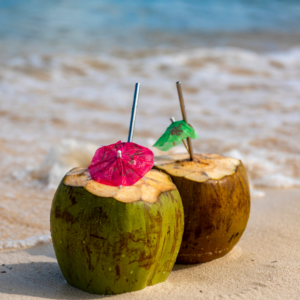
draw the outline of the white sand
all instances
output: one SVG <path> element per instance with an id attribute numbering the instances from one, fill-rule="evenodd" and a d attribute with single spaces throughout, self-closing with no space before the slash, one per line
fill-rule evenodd
<path id="1" fill-rule="evenodd" d="M 265 190 L 266 197 L 253 201 L 250 220 L 246 231 L 238 245 L 227 256 L 216 261 L 197 265 L 176 265 L 165 283 L 159 284 L 134 293 L 110 296 L 110 299 L 300 299 L 300 189 L 291 190 Z M 15 251 L 0 251 L 0 264 L 6 266 L 0 266 L 0 299 L 95 299 L 105 297 L 88 294 L 68 285 L 64 279 L 57 264 L 51 243 L 31 248 Z"/>

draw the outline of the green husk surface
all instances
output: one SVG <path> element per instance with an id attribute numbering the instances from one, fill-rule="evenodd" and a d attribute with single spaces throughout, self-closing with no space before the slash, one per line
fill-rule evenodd
<path id="1" fill-rule="evenodd" d="M 183 209 L 179 193 L 176 189 L 162 192 L 155 203 L 149 203 L 141 200 L 130 203 L 123 203 L 111 197 L 98 197 L 81 186 L 67 186 L 62 179 L 53 200 L 50 218 L 53 243 L 57 259 L 62 272 L 68 283 L 87 292 L 99 294 L 116 294 L 140 290 L 147 286 L 165 281 L 173 267 L 181 244 L 184 222 Z"/>

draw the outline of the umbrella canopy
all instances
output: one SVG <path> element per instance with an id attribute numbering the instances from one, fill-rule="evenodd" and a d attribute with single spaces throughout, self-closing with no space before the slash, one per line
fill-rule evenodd
<path id="1" fill-rule="evenodd" d="M 200 138 L 199 137 L 197 133 L 196 133 L 194 129 L 190 126 L 183 120 L 179 121 L 176 121 L 171 124 L 166 130 L 165 132 L 158 140 L 153 146 L 163 151 L 167 151 L 173 147 L 178 145 L 182 143 L 182 140 L 188 137 L 192 139 Z"/>
<path id="2" fill-rule="evenodd" d="M 130 186 L 142 178 L 152 167 L 154 163 L 154 153 L 149 149 L 131 142 L 124 142 L 118 141 L 117 143 L 102 147 L 97 150 L 88 169 L 93 180 L 106 185 L 115 186 Z"/>

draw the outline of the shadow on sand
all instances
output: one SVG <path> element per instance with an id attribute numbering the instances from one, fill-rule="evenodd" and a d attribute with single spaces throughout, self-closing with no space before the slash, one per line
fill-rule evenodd
<path id="1" fill-rule="evenodd" d="M 175 264 L 172 270 L 172 272 L 180 271 L 183 270 L 187 269 L 196 268 L 202 265 L 202 263 L 198 263 L 200 264 L 190 264 L 186 265 L 182 264 Z"/>
<path id="2" fill-rule="evenodd" d="M 47 299 L 100 299 L 112 296 L 95 295 L 89 294 L 69 285 L 65 280 L 56 262 L 33 262 L 31 263 L 10 264 L 5 273 L 1 273 L 0 286 L 1 294 L 26 296 L 46 298 Z"/>
<path id="3" fill-rule="evenodd" d="M 93 295 L 82 291 L 69 285 L 64 278 L 57 263 L 55 262 L 33 262 L 29 263 L 10 264 L 6 269 L 6 273 L 0 273 L 0 290 L 2 294 L 38 297 L 48 299 L 99 299 L 111 297 L 110 295 Z M 175 265 L 172 272 L 184 269 L 196 267 L 198 265 Z"/>
<path id="4" fill-rule="evenodd" d="M 0 273 L 0 290 L 2 294 L 38 297 L 49 299 L 100 299 L 112 296 L 108 295 L 95 295 L 87 293 L 69 285 L 64 278 L 57 263 L 52 243 L 38 246 L 24 250 L 31 256 L 49 257 L 45 260 L 56 260 L 53 261 L 17 263 L 1 267 L 1 271 L 5 269 L 5 273 Z M 175 264 L 172 271 L 173 272 L 179 271 L 185 269 L 194 268 L 200 265 L 187 265 Z"/>

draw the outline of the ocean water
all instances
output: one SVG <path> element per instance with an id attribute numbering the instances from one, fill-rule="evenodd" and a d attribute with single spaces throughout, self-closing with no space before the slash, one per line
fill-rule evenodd
<path id="1" fill-rule="evenodd" d="M 77 0 L 44 1 L 36 0 L 21 1 L 17 0 L 0 0 L 0 38 L 2 51 L 6 50 L 10 53 L 17 53 L 21 50 L 29 52 L 33 51 L 46 52 L 61 51 L 71 53 L 99 53 L 124 50 L 156 48 L 172 48 L 179 49 L 209 45 L 216 46 L 226 46 L 234 44 L 260 49 L 284 48 L 286 43 L 297 44 L 299 40 L 300 17 L 300 3 L 296 0 L 258 0 L 254 1 L 238 0 L 207 0 L 199 1 L 167 0 L 163 1 L 151 0 L 142 1 L 134 0 L 125 1 L 115 0 L 111 1 L 107 0 L 100 1 L 92 0 L 81 1 Z"/>
<path id="2" fill-rule="evenodd" d="M 197 1 L 30 1 L 0 0 L 0 162 L 2 195 L 0 199 L 0 248 L 16 248 L 49 241 L 49 212 L 54 191 L 65 172 L 75 166 L 87 166 L 96 148 L 127 138 L 135 82 L 140 82 L 141 86 L 134 141 L 150 148 L 169 124 L 172 116 L 179 120 L 181 116 L 175 81 L 181 80 L 189 121 L 201 137 L 193 142 L 195 152 L 219 153 L 241 159 L 247 169 L 254 196 L 263 195 L 256 190 L 262 187 L 277 188 L 300 187 L 300 3 L 296 1 L 202 1 L 200 6 Z M 184 151 L 183 146 L 171 150 L 177 152 Z"/>

